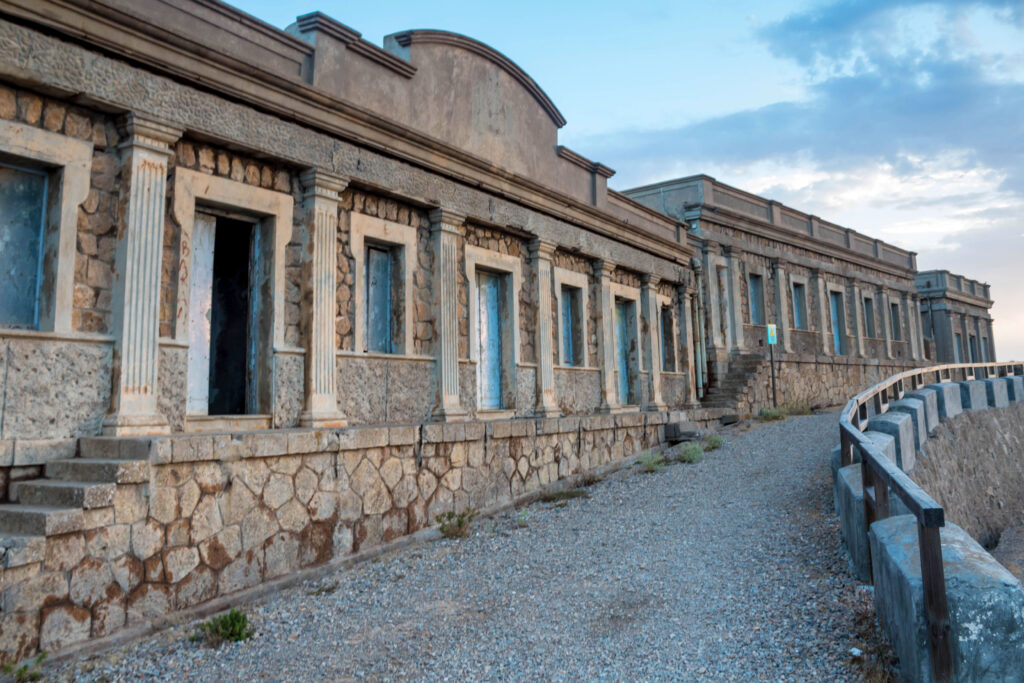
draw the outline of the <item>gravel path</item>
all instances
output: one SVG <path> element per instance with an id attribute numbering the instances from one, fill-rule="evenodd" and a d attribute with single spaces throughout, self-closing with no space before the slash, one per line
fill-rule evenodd
<path id="1" fill-rule="evenodd" d="M 612 475 L 588 489 L 591 497 L 562 504 L 536 503 L 519 512 L 477 521 L 470 539 L 431 541 L 289 589 L 245 607 L 258 633 L 251 640 L 214 649 L 187 640 L 195 625 L 185 625 L 100 655 L 65 663 L 47 673 L 60 680 L 452 680 L 856 680 L 847 651 L 858 642 L 850 603 L 858 592 L 845 559 L 832 513 L 827 454 L 836 437 L 836 416 L 831 414 L 790 418 L 780 423 L 726 429 L 724 446 L 697 465 L 674 465 L 659 473 L 645 474 L 635 468 Z M 517 524 L 516 514 L 526 516 L 526 528 Z"/>

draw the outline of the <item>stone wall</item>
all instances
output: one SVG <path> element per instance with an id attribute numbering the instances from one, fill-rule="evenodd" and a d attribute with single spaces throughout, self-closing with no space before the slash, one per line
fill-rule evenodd
<path id="1" fill-rule="evenodd" d="M 227 435 L 181 435 L 131 443 L 139 458 L 120 461 L 115 480 L 89 508 L 68 516 L 28 543 L 7 542 L 0 580 L 4 610 L 0 620 L 0 650 L 5 660 L 20 659 L 40 649 L 52 652 L 155 618 L 386 542 L 431 525 L 440 512 L 505 505 L 521 495 L 660 444 L 667 413 L 642 414 L 331 430 L 296 430 Z"/>
<path id="2" fill-rule="evenodd" d="M 1003 530 L 1024 523 L 1024 403 L 1016 402 L 1002 408 L 977 411 L 969 410 L 949 419 L 944 419 L 922 447 L 912 473 L 913 479 L 944 507 L 948 520 L 960 526 L 984 546 L 990 549 L 996 545 Z"/>

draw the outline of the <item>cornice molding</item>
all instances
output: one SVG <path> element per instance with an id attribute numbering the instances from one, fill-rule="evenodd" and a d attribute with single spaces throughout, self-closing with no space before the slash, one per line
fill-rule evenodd
<path id="1" fill-rule="evenodd" d="M 358 54 L 407 78 L 411 78 L 416 73 L 417 68 L 405 60 L 363 39 L 361 33 L 321 12 L 317 11 L 296 17 L 296 25 L 302 33 L 320 31 L 336 39 Z"/>
<path id="2" fill-rule="evenodd" d="M 614 170 L 598 162 L 593 162 L 574 151 L 562 145 L 558 145 L 556 149 L 557 156 L 564 159 L 588 172 L 594 173 L 608 179 L 616 174 Z"/>

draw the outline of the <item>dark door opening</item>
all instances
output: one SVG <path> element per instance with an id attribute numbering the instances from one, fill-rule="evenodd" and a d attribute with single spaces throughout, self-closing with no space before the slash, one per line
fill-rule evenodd
<path id="1" fill-rule="evenodd" d="M 250 341 L 250 251 L 252 242 L 253 224 L 219 217 L 216 224 L 211 295 L 209 397 L 209 415 L 241 415 L 247 413 L 248 364 Z"/>

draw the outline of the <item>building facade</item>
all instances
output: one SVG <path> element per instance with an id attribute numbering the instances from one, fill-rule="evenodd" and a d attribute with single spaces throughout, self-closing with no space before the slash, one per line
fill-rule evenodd
<path id="1" fill-rule="evenodd" d="M 607 189 L 612 170 L 557 144 L 564 117 L 536 83 L 507 57 L 469 37 L 437 31 L 408 31 L 388 36 L 381 48 L 327 15 L 312 12 L 281 31 L 216 0 L 66 1 L 0 0 L 0 271 L 4 286 L 0 310 L 0 545 L 4 552 L 0 649 L 7 660 L 96 638 L 418 531 L 447 511 L 494 506 L 662 443 L 667 421 L 707 422 L 767 405 L 764 323 L 780 318 L 783 399 L 825 405 L 894 370 L 924 362 L 913 284 L 913 255 L 701 178 L 698 201 L 656 202 L 644 190 L 623 194 Z M 762 217 L 735 207 L 743 201 L 764 208 Z"/>
<path id="2" fill-rule="evenodd" d="M 915 280 L 920 296 L 921 325 L 926 343 L 934 349 L 933 359 L 941 363 L 982 362 L 995 362 L 996 358 L 991 315 L 989 311 L 993 304 L 989 285 L 957 275 L 945 270 L 932 270 L 916 273 Z"/>

